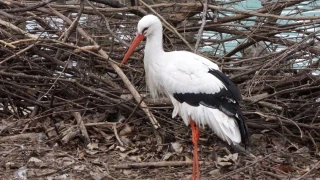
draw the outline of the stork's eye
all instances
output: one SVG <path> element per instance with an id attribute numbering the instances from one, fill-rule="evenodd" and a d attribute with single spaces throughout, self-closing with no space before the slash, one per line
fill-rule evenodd
<path id="1" fill-rule="evenodd" d="M 146 32 L 147 29 L 148 31 L 148 27 L 145 27 L 142 31 L 143 34 L 147 33 Z"/>

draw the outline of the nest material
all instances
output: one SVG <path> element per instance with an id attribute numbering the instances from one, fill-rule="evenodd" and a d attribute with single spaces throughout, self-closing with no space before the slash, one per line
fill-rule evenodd
<path id="1" fill-rule="evenodd" d="M 143 51 L 139 48 L 127 66 L 120 69 L 118 64 L 135 32 L 135 27 L 139 17 L 146 13 L 158 13 L 166 20 L 164 34 L 164 48 L 169 51 L 176 50 L 190 50 L 196 43 L 193 36 L 200 31 L 211 32 L 208 38 L 202 39 L 195 49 L 211 48 L 210 52 L 202 52 L 202 54 L 218 64 L 222 71 L 228 75 L 238 86 L 244 98 L 242 106 L 251 134 L 258 134 L 265 129 L 271 134 L 297 139 L 306 138 L 314 149 L 318 151 L 320 123 L 320 89 L 319 66 L 320 44 L 317 31 L 306 30 L 320 27 L 318 17 L 290 16 L 278 16 L 284 7 L 296 7 L 300 1 L 283 2 L 272 5 L 267 4 L 259 10 L 250 12 L 228 8 L 228 4 L 222 5 L 206 4 L 208 12 L 213 12 L 204 18 L 206 23 L 202 28 L 198 22 L 204 19 L 195 15 L 202 12 L 202 4 L 197 3 L 158 4 L 134 9 L 105 0 L 99 3 L 80 1 L 79 5 L 56 4 L 52 1 L 37 3 L 6 0 L 0 3 L 0 83 L 0 116 L 2 120 L 0 135 L 6 137 L 3 141 L 17 138 L 8 135 L 26 132 L 44 132 L 48 138 L 47 142 L 61 141 L 64 145 L 79 136 L 86 144 L 92 144 L 92 139 L 98 135 L 107 137 L 108 132 L 115 132 L 119 144 L 123 143 L 122 135 L 136 130 L 125 125 L 142 126 L 142 129 L 161 129 L 153 132 L 158 145 L 166 142 L 166 138 L 187 138 L 184 125 L 180 120 L 171 120 L 171 102 L 166 98 L 150 100 L 146 91 L 142 61 Z M 227 43 L 238 39 L 239 45 L 226 52 Z M 296 32 L 298 36 L 291 38 L 278 35 L 286 32 Z M 278 20 L 288 20 L 288 24 L 278 24 Z M 38 136 L 28 134 L 27 138 L 37 138 Z M 231 15 L 225 17 L 226 12 Z M 158 147 L 158 153 L 162 149 Z"/>

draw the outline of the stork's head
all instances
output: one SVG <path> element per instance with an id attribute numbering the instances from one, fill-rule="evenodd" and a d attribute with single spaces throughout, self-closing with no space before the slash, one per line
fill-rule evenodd
<path id="1" fill-rule="evenodd" d="M 157 17 L 154 15 L 146 15 L 138 22 L 137 31 L 136 37 L 134 39 L 125 56 L 120 65 L 120 66 L 124 64 L 129 58 L 135 49 L 146 36 L 147 38 L 153 35 L 158 31 L 162 32 L 162 26 L 161 22 L 158 17 Z"/>
<path id="2" fill-rule="evenodd" d="M 161 22 L 157 16 L 153 15 L 145 15 L 138 23 L 137 30 L 137 34 L 143 35 L 143 36 L 147 37 L 151 35 L 156 31 L 158 30 L 162 30 L 162 26 Z"/>

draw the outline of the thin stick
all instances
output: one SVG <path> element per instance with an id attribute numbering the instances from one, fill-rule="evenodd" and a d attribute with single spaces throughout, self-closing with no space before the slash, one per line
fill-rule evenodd
<path id="1" fill-rule="evenodd" d="M 5 48 L 7 46 L 14 49 L 17 47 L 15 46 L 10 43 L 5 42 L 4 40 L 0 40 L 0 43 L 4 44 Z"/>
<path id="2" fill-rule="evenodd" d="M 20 134 L 8 136 L 0 137 L 0 142 L 4 142 L 21 141 L 28 140 L 30 142 L 34 140 L 38 140 L 45 137 L 45 134 L 41 133 L 23 133 L 25 134 Z"/>
<path id="3" fill-rule="evenodd" d="M 110 128 L 119 124 L 120 123 L 108 122 L 98 122 L 94 123 L 87 123 L 83 125 L 88 126 L 100 126 L 98 127 L 105 126 L 110 127 Z"/>
<path id="4" fill-rule="evenodd" d="M 133 115 L 134 115 L 138 108 L 139 106 L 140 108 L 140 105 L 142 102 L 144 98 L 144 96 L 141 100 L 136 106 L 133 110 L 132 112 L 125 121 L 126 124 Z"/>
<path id="5" fill-rule="evenodd" d="M 0 62 L 0 65 L 7 61 L 8 61 L 13 58 L 29 50 L 35 46 L 38 42 L 37 42 L 33 44 L 32 44 L 29 46 L 25 48 L 11 56 L 7 58 Z"/>
<path id="6" fill-rule="evenodd" d="M 200 41 L 202 36 L 203 30 L 206 23 L 207 10 L 208 6 L 208 0 L 204 0 L 203 6 L 203 10 L 202 23 L 200 28 L 198 32 L 197 39 L 194 51 L 194 53 L 197 53 L 199 46 Z"/>
<path id="7" fill-rule="evenodd" d="M 307 131 L 306 132 L 313 144 L 315 148 L 315 152 L 318 153 L 319 152 L 317 144 L 311 134 Z"/>
<path id="8" fill-rule="evenodd" d="M 89 144 L 91 141 L 89 137 L 88 133 L 85 126 L 83 122 L 83 120 L 79 112 L 72 112 L 73 116 L 74 116 L 81 131 L 86 140 L 87 141 L 85 142 Z"/>
<path id="9" fill-rule="evenodd" d="M 60 41 L 66 42 L 69 37 L 70 36 L 72 31 L 77 27 L 81 16 L 84 8 L 84 0 L 81 0 L 80 4 L 80 8 L 78 13 L 77 14 L 76 18 L 74 20 L 70 25 L 63 33 L 58 39 Z M 61 53 L 56 53 L 59 54 Z"/>
<path id="10" fill-rule="evenodd" d="M 26 36 L 30 38 L 38 39 L 38 36 L 28 33 L 25 31 L 24 31 L 18 27 L 6 21 L 4 21 L 0 19 L 0 24 L 7 27 L 8 28 L 9 28 L 17 32 Z"/>
<path id="11" fill-rule="evenodd" d="M 119 136 L 116 128 L 116 125 L 114 125 L 113 128 L 113 130 L 117 140 L 122 147 L 124 145 Z"/>

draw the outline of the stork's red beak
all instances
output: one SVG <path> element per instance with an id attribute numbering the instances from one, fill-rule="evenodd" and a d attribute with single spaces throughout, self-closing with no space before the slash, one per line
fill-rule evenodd
<path id="1" fill-rule="evenodd" d="M 135 49 L 140 43 L 144 38 L 144 35 L 142 34 L 137 33 L 137 34 L 128 50 L 123 59 L 121 63 L 120 62 L 120 66 L 121 66 L 128 60 L 130 56 L 134 51 Z"/>

